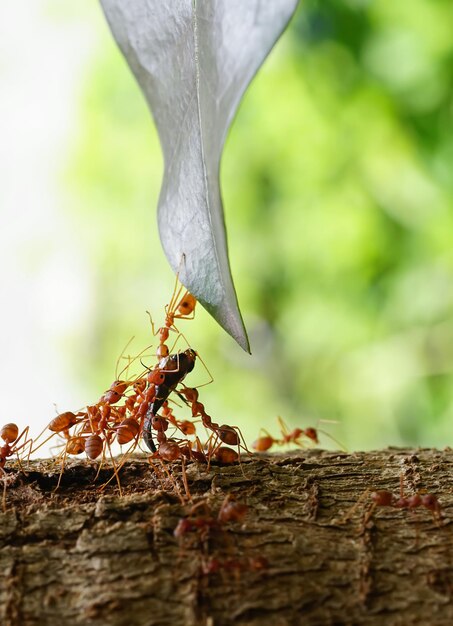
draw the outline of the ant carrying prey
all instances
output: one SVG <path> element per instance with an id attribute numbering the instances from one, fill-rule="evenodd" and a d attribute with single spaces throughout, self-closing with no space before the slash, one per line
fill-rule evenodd
<path id="1" fill-rule="evenodd" d="M 121 493 L 119 472 L 132 452 L 143 443 L 151 453 L 150 464 L 155 467 L 151 460 L 157 459 L 162 464 L 177 461 L 184 463 L 186 459 L 209 464 L 213 458 L 220 463 L 233 463 L 239 460 L 239 447 L 246 449 L 239 427 L 214 422 L 199 399 L 199 388 L 184 386 L 183 381 L 193 371 L 197 360 L 201 361 L 205 368 L 209 372 L 201 357 L 191 346 L 175 352 L 175 346 L 182 336 L 175 324 L 176 320 L 193 319 L 197 300 L 177 280 L 169 303 L 165 308 L 164 322 L 156 332 L 150 315 L 153 335 L 158 338 L 157 354 L 158 362 L 149 367 L 145 363 L 150 345 L 135 356 L 124 355 L 129 341 L 117 360 L 114 380 L 98 401 L 88 405 L 77 411 L 66 411 L 58 414 L 48 425 L 47 438 L 39 436 L 35 442 L 33 453 L 53 437 L 58 436 L 62 441 L 63 448 L 58 455 L 61 465 L 57 489 L 61 482 L 67 457 L 85 453 L 88 460 L 99 464 L 96 478 L 107 456 L 111 461 L 116 482 Z M 191 410 L 191 417 L 179 419 L 171 403 L 179 407 L 178 398 Z M 197 434 L 197 428 L 200 423 L 209 432 L 207 443 L 202 444 Z M 115 458 L 112 445 L 128 446 L 119 459 Z M 132 375 L 133 369 L 139 363 L 145 368 Z M 171 333 L 175 333 L 174 344 L 167 344 Z M 119 363 L 122 358 L 126 360 L 126 366 L 120 371 Z M 237 451 L 228 446 L 237 447 Z"/>

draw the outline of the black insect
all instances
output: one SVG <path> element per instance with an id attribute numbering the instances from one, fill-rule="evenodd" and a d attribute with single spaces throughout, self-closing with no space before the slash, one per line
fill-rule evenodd
<path id="1" fill-rule="evenodd" d="M 170 394 L 176 387 L 194 367 L 197 354 L 194 350 L 189 348 L 183 352 L 175 354 L 169 355 L 165 357 L 159 362 L 158 369 L 161 375 L 161 379 L 155 388 L 155 395 L 153 400 L 150 404 L 145 417 L 142 436 L 147 446 L 154 453 L 156 449 L 152 436 L 152 431 L 153 419 L 163 404 Z"/>

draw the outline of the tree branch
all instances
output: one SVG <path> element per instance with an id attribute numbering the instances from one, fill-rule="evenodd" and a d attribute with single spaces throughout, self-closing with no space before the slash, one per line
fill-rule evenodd
<path id="1" fill-rule="evenodd" d="M 153 625 L 257 625 L 384 624 L 447 624 L 453 620 L 452 591 L 453 580 L 451 515 L 451 482 L 453 451 L 391 449 L 385 451 L 351 454 L 301 450 L 287 454 L 245 457 L 241 465 L 210 467 L 189 463 L 186 470 L 192 501 L 185 497 L 180 465 L 149 464 L 146 457 L 131 458 L 121 470 L 122 498 L 114 481 L 101 487 L 111 476 L 111 468 L 102 468 L 96 484 L 92 482 L 98 468 L 87 461 L 67 462 L 58 491 L 54 492 L 60 470 L 53 460 L 31 462 L 26 476 L 11 462 L 7 474 L 6 512 L 0 515 L 0 623 L 8 626 L 78 624 L 94 626 Z M 406 496 L 426 491 L 438 497 L 442 507 L 441 517 L 422 507 L 412 510 L 373 506 L 371 491 L 384 488 L 399 496 L 401 476 Z M 218 513 L 228 494 L 227 503 L 247 503 L 248 511 L 236 521 L 225 521 Z"/>

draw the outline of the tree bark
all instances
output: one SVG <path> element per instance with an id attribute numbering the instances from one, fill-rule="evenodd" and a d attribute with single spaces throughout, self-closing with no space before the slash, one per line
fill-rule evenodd
<path id="1" fill-rule="evenodd" d="M 95 483 L 96 467 L 87 461 L 67 462 L 58 491 L 59 466 L 52 460 L 32 461 L 25 475 L 14 462 L 8 461 L 6 483 L 6 510 L 0 516 L 0 623 L 9 626 L 85 625 L 89 626 L 208 625 L 372 625 L 453 624 L 453 572 L 451 506 L 452 451 L 391 449 L 382 451 L 352 454 L 305 450 L 276 455 L 255 455 L 243 458 L 242 464 L 209 467 L 191 463 L 185 467 L 191 500 L 185 495 L 180 464 L 151 466 L 145 456 L 129 459 L 120 472 L 122 497 L 114 480 L 102 487 L 112 474 L 111 468 L 102 468 Z M 371 491 L 382 488 L 399 495 L 401 478 L 406 496 L 426 491 L 439 497 L 441 516 L 421 507 L 411 510 L 380 506 L 373 508 Z M 236 521 L 221 521 L 218 511 L 229 493 L 228 502 L 246 503 L 248 512 Z"/>

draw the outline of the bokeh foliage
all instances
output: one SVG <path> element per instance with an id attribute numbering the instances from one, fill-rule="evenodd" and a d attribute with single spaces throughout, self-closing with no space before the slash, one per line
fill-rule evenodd
<path id="1" fill-rule="evenodd" d="M 316 425 L 319 420 L 338 420 L 338 424 L 322 426 L 351 448 L 370 448 L 393 444 L 447 445 L 453 442 L 453 41 L 451 35 L 452 4 L 446 0 L 402 0 L 398 2 L 354 0 L 303 1 L 289 27 L 247 92 L 227 143 L 222 166 L 222 181 L 232 267 L 242 311 L 250 334 L 253 356 L 248 358 L 200 309 L 194 322 L 180 324 L 192 346 L 201 353 L 216 381 L 202 390 L 205 402 L 216 421 L 240 425 L 250 442 L 263 425 L 275 433 L 277 413 L 291 425 Z M 73 346 L 94 394 L 110 383 L 117 355 L 130 336 L 136 334 L 136 352 L 153 340 L 144 310 L 151 309 L 158 323 L 174 284 L 158 241 L 155 213 L 162 172 L 159 142 L 139 90 L 105 27 L 87 85 L 80 122 L 80 134 L 68 176 L 74 228 L 90 252 L 93 271 L 93 317 L 89 342 Z"/>

